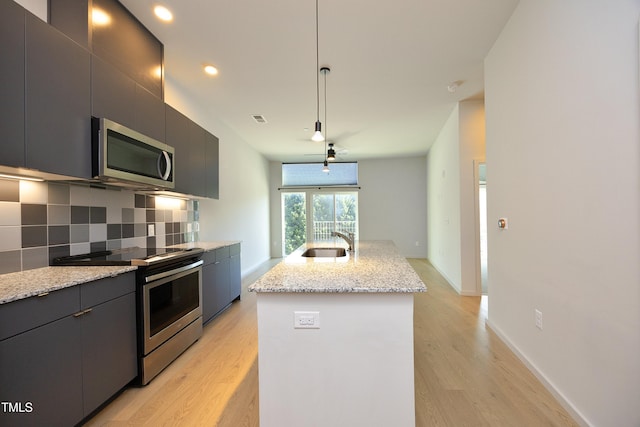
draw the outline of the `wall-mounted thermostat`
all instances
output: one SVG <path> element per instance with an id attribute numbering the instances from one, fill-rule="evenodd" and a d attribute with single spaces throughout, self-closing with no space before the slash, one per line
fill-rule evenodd
<path id="1" fill-rule="evenodd" d="M 500 218 L 498 221 L 498 228 L 501 229 L 508 229 L 508 223 L 507 218 Z"/>

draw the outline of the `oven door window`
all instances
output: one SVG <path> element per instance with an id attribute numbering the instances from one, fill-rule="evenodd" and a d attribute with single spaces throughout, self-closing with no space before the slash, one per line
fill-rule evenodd
<path id="1" fill-rule="evenodd" d="M 163 283 L 157 284 L 152 283 L 148 290 L 149 314 L 149 336 L 150 338 L 157 334 L 200 306 L 200 276 L 199 271 L 194 271 L 193 273 L 179 277 L 174 277 Z"/>

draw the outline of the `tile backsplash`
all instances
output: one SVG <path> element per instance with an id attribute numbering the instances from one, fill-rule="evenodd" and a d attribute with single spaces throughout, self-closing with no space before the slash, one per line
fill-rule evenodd
<path id="1" fill-rule="evenodd" d="M 198 241 L 199 222 L 198 201 L 169 198 L 138 193 L 129 190 L 108 188 L 79 184 L 6 180 L 0 179 L 0 274 L 48 266 L 51 259 L 60 256 L 73 255 L 102 250 L 110 250 L 135 246 L 142 247 L 163 247 L 181 243 Z"/>

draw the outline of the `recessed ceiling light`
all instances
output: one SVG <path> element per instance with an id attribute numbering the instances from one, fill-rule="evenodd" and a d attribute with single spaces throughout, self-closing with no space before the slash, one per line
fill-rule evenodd
<path id="1" fill-rule="evenodd" d="M 160 19 L 166 22 L 169 22 L 173 20 L 173 15 L 171 11 L 165 7 L 160 5 L 156 5 L 158 6 L 155 6 L 154 11 L 155 15 Z"/>
<path id="2" fill-rule="evenodd" d="M 218 72 L 217 68 L 211 65 L 205 65 L 204 68 L 205 73 L 206 73 L 213 76 L 218 74 Z"/>

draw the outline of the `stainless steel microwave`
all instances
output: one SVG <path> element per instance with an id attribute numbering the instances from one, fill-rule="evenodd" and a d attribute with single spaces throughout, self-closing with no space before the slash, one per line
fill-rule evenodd
<path id="1" fill-rule="evenodd" d="M 92 118 L 93 176 L 102 181 L 127 184 L 131 186 L 149 187 L 165 189 L 174 189 L 174 169 L 175 153 L 174 148 L 147 136 L 105 118 L 97 118 Z"/>

